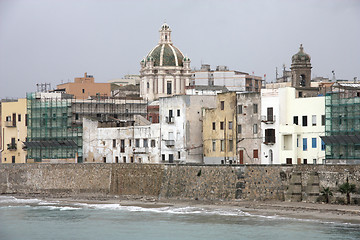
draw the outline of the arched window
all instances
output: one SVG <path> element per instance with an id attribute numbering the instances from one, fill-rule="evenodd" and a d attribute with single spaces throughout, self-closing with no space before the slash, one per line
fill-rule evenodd
<path id="1" fill-rule="evenodd" d="M 306 83 L 305 75 L 303 74 L 301 75 L 300 76 L 300 86 L 304 87 Z"/>

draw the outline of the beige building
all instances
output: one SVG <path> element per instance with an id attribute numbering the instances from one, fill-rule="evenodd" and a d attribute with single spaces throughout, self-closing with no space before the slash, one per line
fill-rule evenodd
<path id="1" fill-rule="evenodd" d="M 56 92 L 62 91 L 68 94 L 74 95 L 75 98 L 80 99 L 86 99 L 91 96 L 101 95 L 104 96 L 110 96 L 111 94 L 111 84 L 109 83 L 95 83 L 94 78 L 92 75 L 88 75 L 85 71 L 84 77 L 76 78 L 75 79 L 73 83 L 66 83 L 58 85 L 57 86 Z"/>
<path id="2" fill-rule="evenodd" d="M 27 163 L 27 151 L 23 148 L 23 144 L 26 140 L 27 134 L 27 103 L 26 99 L 18 99 L 17 101 L 7 102 L 2 102 L 1 121 L 2 143 L 1 148 L 2 156 L 1 163 Z"/>
<path id="3" fill-rule="evenodd" d="M 236 110 L 236 92 L 230 92 L 226 93 L 221 93 L 217 95 L 215 108 L 203 108 L 203 146 L 204 164 L 238 164 L 236 150 Z"/>

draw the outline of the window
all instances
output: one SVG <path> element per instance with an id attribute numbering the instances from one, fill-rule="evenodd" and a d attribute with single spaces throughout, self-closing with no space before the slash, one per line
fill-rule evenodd
<path id="1" fill-rule="evenodd" d="M 21 114 L 18 114 L 18 121 L 21 122 Z"/>
<path id="2" fill-rule="evenodd" d="M 171 82 L 167 82 L 167 94 L 172 94 L 172 83 Z"/>
<path id="3" fill-rule="evenodd" d="M 118 163 L 119 161 L 119 159 L 117 155 L 115 158 L 115 163 Z"/>
<path id="4" fill-rule="evenodd" d="M 242 105 L 238 105 L 238 114 L 242 114 L 243 110 L 243 106 Z"/>
<path id="5" fill-rule="evenodd" d="M 11 116 L 6 116 L 6 121 L 9 122 L 11 121 Z"/>
<path id="6" fill-rule="evenodd" d="M 135 147 L 140 147 L 140 139 L 135 139 Z"/>
<path id="7" fill-rule="evenodd" d="M 103 157 L 103 162 L 106 163 L 106 157 Z"/>
<path id="8" fill-rule="evenodd" d="M 223 130 L 224 128 L 224 122 L 220 122 L 220 130 Z"/>
<path id="9" fill-rule="evenodd" d="M 165 154 L 162 154 L 162 161 L 163 161 L 167 160 L 165 158 Z"/>
<path id="10" fill-rule="evenodd" d="M 151 147 L 155 147 L 155 140 L 151 140 Z"/>
<path id="11" fill-rule="evenodd" d="M 228 147 L 230 153 L 231 152 L 233 151 L 233 140 L 229 140 L 228 145 L 229 143 L 229 149 Z"/>
<path id="12" fill-rule="evenodd" d="M 314 165 L 317 164 L 317 159 L 313 159 L 313 163 Z"/>
<path id="13" fill-rule="evenodd" d="M 216 140 L 213 140 L 212 143 L 212 151 L 214 151 L 215 153 L 216 149 Z"/>
<path id="14" fill-rule="evenodd" d="M 254 149 L 253 152 L 253 158 L 258 158 L 258 149 Z"/>
<path id="15" fill-rule="evenodd" d="M 322 124 L 320 125 L 325 126 L 325 119 L 326 121 L 325 115 L 321 115 L 321 120 L 322 118 L 321 123 Z"/>
<path id="16" fill-rule="evenodd" d="M 28 114 L 25 114 L 25 126 L 28 126 Z"/>
<path id="17" fill-rule="evenodd" d="M 316 142 L 317 139 L 316 138 L 312 138 L 312 148 L 316 148 L 317 146 L 317 140 Z"/>
<path id="18" fill-rule="evenodd" d="M 221 110 L 224 110 L 224 101 L 222 101 L 220 102 L 221 106 Z"/>
<path id="19" fill-rule="evenodd" d="M 265 143 L 275 143 L 275 129 L 265 129 Z"/>
<path id="20" fill-rule="evenodd" d="M 177 109 L 177 115 L 179 118 L 180 114 L 180 109 Z"/>
<path id="21" fill-rule="evenodd" d="M 148 139 L 143 139 L 143 147 L 147 148 L 148 146 Z"/>
<path id="22" fill-rule="evenodd" d="M 147 88 L 149 88 L 149 82 L 147 82 Z"/>
<path id="23" fill-rule="evenodd" d="M 322 139 L 321 141 L 321 150 L 324 151 L 326 147 L 325 143 Z"/>
<path id="24" fill-rule="evenodd" d="M 273 109 L 274 108 L 271 107 L 267 108 L 267 121 L 273 121 L 274 120 L 273 113 Z"/>
<path id="25" fill-rule="evenodd" d="M 258 126 L 259 125 L 255 124 L 253 126 L 253 134 L 257 134 L 258 132 Z"/>
<path id="26" fill-rule="evenodd" d="M 116 146 L 116 139 L 113 139 L 113 148 L 117 147 Z"/>
<path id="27" fill-rule="evenodd" d="M 299 138 L 297 138 L 297 147 L 299 147 Z"/>
<path id="28" fill-rule="evenodd" d="M 132 146 L 132 142 L 130 138 L 129 140 L 129 146 L 131 147 Z"/>
<path id="29" fill-rule="evenodd" d="M 169 163 L 173 163 L 174 157 L 174 155 L 173 154 L 169 154 Z"/>
<path id="30" fill-rule="evenodd" d="M 77 112 L 75 115 L 75 120 L 79 120 L 79 114 Z"/>
<path id="31" fill-rule="evenodd" d="M 237 131 L 239 134 L 242 133 L 242 126 L 239 124 L 237 128 Z"/>
<path id="32" fill-rule="evenodd" d="M 85 89 L 82 89 L 82 93 L 85 93 Z"/>
<path id="33" fill-rule="evenodd" d="M 134 157 L 132 155 L 130 158 L 130 162 L 133 163 L 134 161 Z"/>
<path id="34" fill-rule="evenodd" d="M 169 112 L 169 116 L 170 118 L 173 117 L 173 110 L 170 109 Z"/>
<path id="35" fill-rule="evenodd" d="M 216 123 L 214 121 L 212 124 L 212 129 L 215 130 L 216 130 Z"/>
<path id="36" fill-rule="evenodd" d="M 178 159 L 181 159 L 181 153 L 182 152 L 178 151 Z"/>
<path id="37" fill-rule="evenodd" d="M 154 122 L 151 120 L 153 120 L 151 115 L 150 117 L 149 115 L 149 120 L 152 124 Z"/>
<path id="38" fill-rule="evenodd" d="M 233 124 L 232 121 L 229 121 L 229 129 L 231 130 L 233 128 Z"/>
<path id="39" fill-rule="evenodd" d="M 294 116 L 293 119 L 293 124 L 298 125 L 298 116 Z"/>
<path id="40" fill-rule="evenodd" d="M 12 163 L 15 163 L 15 156 L 12 156 Z"/>
<path id="41" fill-rule="evenodd" d="M 307 138 L 303 138 L 303 151 L 307 151 Z"/>
<path id="42" fill-rule="evenodd" d="M 126 163 L 126 156 L 123 156 L 123 163 Z"/>
<path id="43" fill-rule="evenodd" d="M 303 164 L 307 164 L 307 159 L 303 159 Z"/>
<path id="44" fill-rule="evenodd" d="M 126 140 L 122 139 L 120 141 L 120 152 L 124 153 L 125 151 L 125 141 Z"/>
<path id="45" fill-rule="evenodd" d="M 220 140 L 221 145 L 221 149 L 220 149 L 222 153 L 225 149 L 225 141 L 224 140 Z"/>
<path id="46" fill-rule="evenodd" d="M 253 112 L 254 114 L 258 113 L 258 104 L 253 104 Z"/>
<path id="47" fill-rule="evenodd" d="M 316 115 L 312 115 L 312 126 L 316 126 Z"/>
<path id="48" fill-rule="evenodd" d="M 307 116 L 302 116 L 302 126 L 307 126 Z"/>

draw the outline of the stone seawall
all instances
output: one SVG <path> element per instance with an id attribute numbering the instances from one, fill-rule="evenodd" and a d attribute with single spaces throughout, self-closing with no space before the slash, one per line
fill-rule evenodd
<path id="1" fill-rule="evenodd" d="M 270 166 L 260 165 L 228 166 L 205 166 L 138 164 L 90 164 L 0 164 L 0 194 L 46 194 L 51 196 L 64 195 L 78 195 L 85 194 L 99 196 L 123 195 L 157 197 L 165 199 L 233 200 L 237 199 L 246 200 L 258 200 L 303 201 L 312 202 L 316 201 L 323 187 L 330 187 L 334 194 L 333 202 L 345 197 L 337 191 L 339 185 L 348 180 L 360 189 L 360 165 L 341 166 L 337 165 L 274 165 Z M 359 201 L 358 195 L 354 194 L 352 200 Z"/>

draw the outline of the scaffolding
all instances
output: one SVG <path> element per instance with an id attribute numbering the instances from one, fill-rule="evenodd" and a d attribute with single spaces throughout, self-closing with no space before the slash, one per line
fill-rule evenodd
<path id="1" fill-rule="evenodd" d="M 27 102 L 28 124 L 27 140 L 25 143 L 28 153 L 28 159 L 32 159 L 36 162 L 42 162 L 45 160 L 63 159 L 61 160 L 73 159 L 80 163 L 83 161 L 82 140 L 82 132 L 83 134 L 82 121 L 83 117 L 91 117 L 103 122 L 111 121 L 121 123 L 127 121 L 133 121 L 135 115 L 147 116 L 147 102 L 141 99 L 126 99 L 103 97 L 99 95 L 88 99 L 75 99 L 72 95 L 57 93 L 50 94 L 36 93 L 27 93 Z"/>
<path id="2" fill-rule="evenodd" d="M 360 102 L 359 89 L 343 89 L 339 91 L 327 93 L 325 99 L 325 116 L 326 120 L 325 129 L 325 137 L 322 138 L 326 144 L 326 159 L 351 160 L 360 159 Z"/>
<path id="3" fill-rule="evenodd" d="M 25 143 L 28 153 L 28 159 L 32 159 L 36 162 L 41 162 L 45 159 L 77 159 L 78 163 L 82 161 L 82 128 L 78 126 L 72 126 L 71 123 L 71 98 L 58 95 L 56 95 L 61 97 L 42 97 L 40 93 L 27 93 L 27 103 L 28 125 L 27 140 Z"/>

